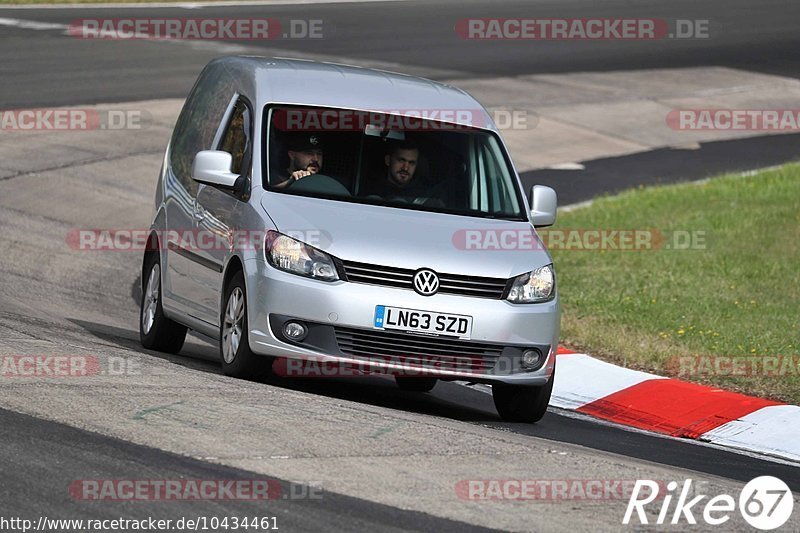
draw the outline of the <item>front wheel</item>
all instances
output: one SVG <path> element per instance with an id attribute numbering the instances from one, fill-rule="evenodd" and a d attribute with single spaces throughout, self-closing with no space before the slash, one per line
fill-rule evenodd
<path id="1" fill-rule="evenodd" d="M 549 403 L 553 387 L 554 379 L 554 373 L 546 385 L 537 387 L 504 384 L 498 383 L 492 385 L 492 393 L 495 406 L 501 418 L 505 421 L 534 423 L 539 421 L 545 414 Z"/>
<path id="2" fill-rule="evenodd" d="M 143 292 L 141 301 L 139 326 L 140 332 L 140 342 L 144 348 L 170 353 L 178 353 L 184 344 L 187 331 L 186 327 L 166 317 L 163 313 L 161 283 L 162 274 L 159 256 L 157 252 L 148 254 L 145 260 L 143 272 L 146 277 L 143 281 Z"/>
<path id="3" fill-rule="evenodd" d="M 220 321 L 220 354 L 222 369 L 225 374 L 232 377 L 251 380 L 260 380 L 267 376 L 273 359 L 259 356 L 251 352 L 248 340 L 248 317 L 246 299 L 246 291 L 243 272 L 236 273 L 228 284 L 225 291 L 224 305 Z"/>

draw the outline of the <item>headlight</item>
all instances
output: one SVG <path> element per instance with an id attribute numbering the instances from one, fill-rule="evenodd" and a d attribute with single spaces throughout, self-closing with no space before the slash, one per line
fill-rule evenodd
<path id="1" fill-rule="evenodd" d="M 555 276 L 552 264 L 550 264 L 519 276 L 514 279 L 513 283 L 508 295 L 507 299 L 514 303 L 536 303 L 548 301 L 554 297 L 555 291 Z"/>
<path id="2" fill-rule="evenodd" d="M 331 256 L 313 247 L 282 234 L 270 230 L 266 235 L 265 250 L 266 258 L 273 267 L 291 273 L 324 281 L 335 281 L 339 279 L 335 265 Z"/>

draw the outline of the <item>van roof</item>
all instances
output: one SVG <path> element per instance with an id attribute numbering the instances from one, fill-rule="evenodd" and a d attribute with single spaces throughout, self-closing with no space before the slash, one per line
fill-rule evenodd
<path id="1" fill-rule="evenodd" d="M 448 117 L 460 117 L 444 120 L 496 131 L 494 123 L 486 111 L 474 98 L 464 91 L 446 84 L 408 75 L 354 66 L 295 59 L 242 56 L 218 58 L 212 62 L 222 67 L 231 75 L 249 79 L 252 84 L 255 100 L 262 106 L 268 103 L 293 104 L 409 114 L 429 113 L 435 115 L 428 117 L 437 121 L 436 112 L 446 111 Z"/>

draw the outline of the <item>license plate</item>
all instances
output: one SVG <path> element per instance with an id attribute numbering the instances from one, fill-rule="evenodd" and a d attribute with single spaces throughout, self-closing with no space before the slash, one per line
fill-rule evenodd
<path id="1" fill-rule="evenodd" d="M 398 330 L 456 337 L 462 339 L 470 339 L 472 323 L 472 317 L 470 316 L 431 312 L 409 309 L 378 305 L 375 311 L 374 328 L 385 330 Z"/>

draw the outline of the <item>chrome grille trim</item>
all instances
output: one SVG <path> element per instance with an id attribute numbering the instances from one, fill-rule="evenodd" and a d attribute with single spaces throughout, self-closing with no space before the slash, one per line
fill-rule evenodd
<path id="1" fill-rule="evenodd" d="M 406 269 L 348 261 L 341 261 L 347 281 L 413 290 L 413 283 L 412 279 L 416 270 Z M 509 279 L 491 278 L 441 273 L 437 272 L 440 282 L 438 293 L 451 294 L 496 299 L 504 298 Z"/>

